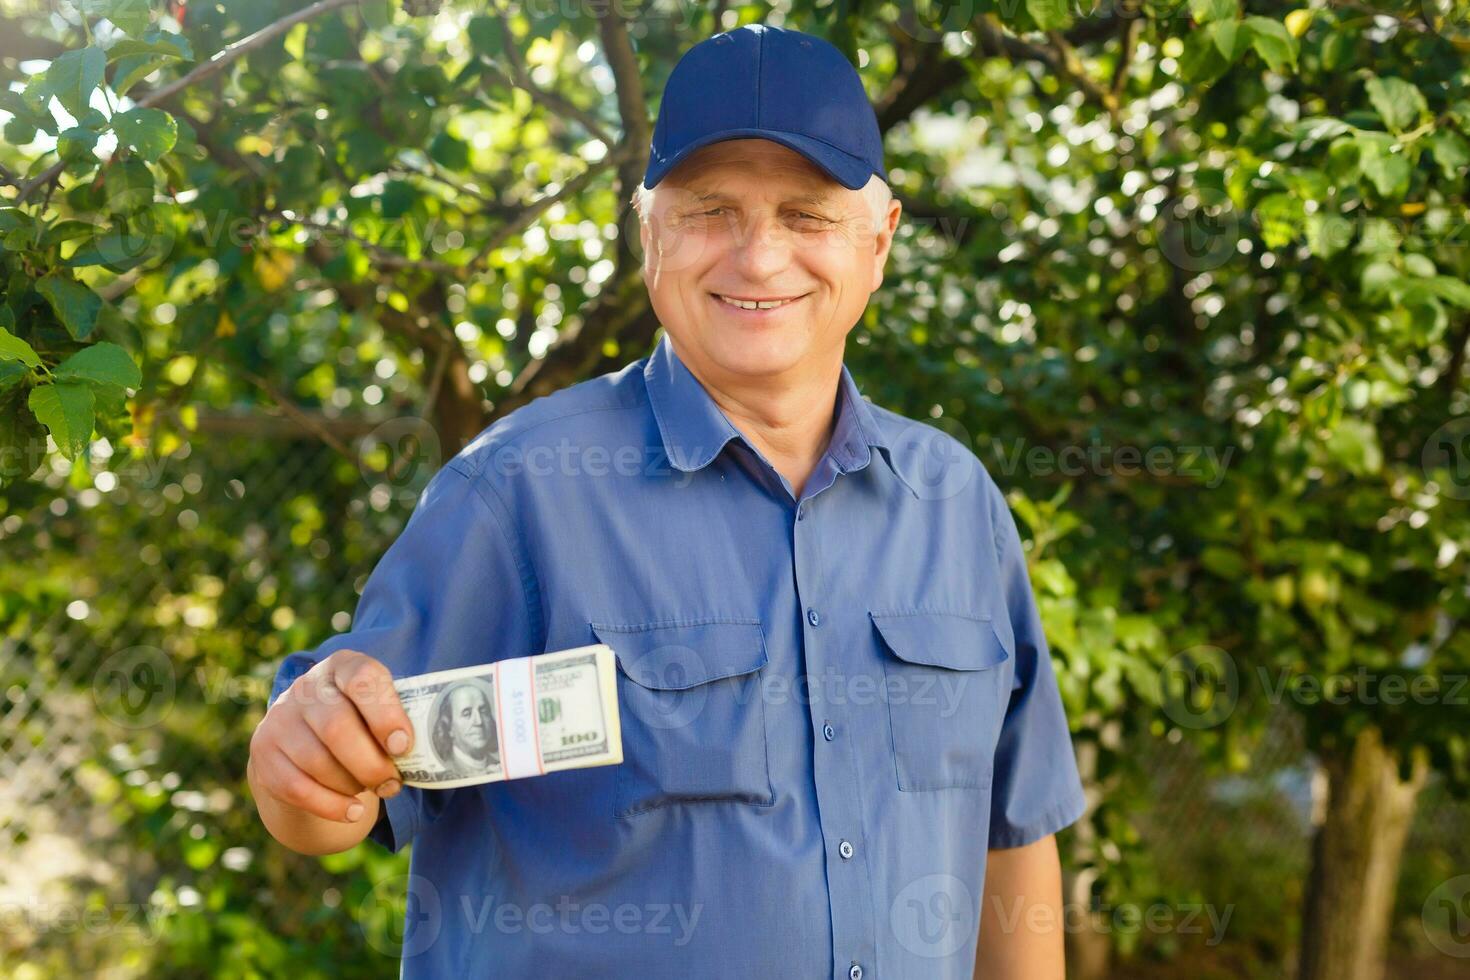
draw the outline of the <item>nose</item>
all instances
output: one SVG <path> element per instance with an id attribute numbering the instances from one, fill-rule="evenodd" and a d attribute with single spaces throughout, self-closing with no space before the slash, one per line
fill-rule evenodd
<path id="1" fill-rule="evenodd" d="M 791 241 L 786 229 L 777 216 L 758 211 L 748 219 L 739 231 L 735 253 L 736 266 L 748 282 L 757 283 L 768 280 L 785 268 L 790 262 Z"/>

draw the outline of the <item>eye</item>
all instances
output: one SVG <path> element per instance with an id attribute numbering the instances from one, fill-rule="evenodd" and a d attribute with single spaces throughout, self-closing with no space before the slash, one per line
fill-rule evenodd
<path id="1" fill-rule="evenodd" d="M 792 217 L 793 222 L 799 230 L 811 232 L 823 229 L 829 223 L 827 219 L 809 212 L 793 212 Z"/>

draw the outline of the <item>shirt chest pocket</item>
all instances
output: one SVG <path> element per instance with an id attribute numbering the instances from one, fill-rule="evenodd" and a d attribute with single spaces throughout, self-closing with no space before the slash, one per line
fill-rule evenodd
<path id="1" fill-rule="evenodd" d="M 616 653 L 624 758 L 615 775 L 615 815 L 626 816 L 666 806 L 702 802 L 728 802 L 764 806 L 773 803 L 767 751 L 764 703 L 760 684 L 767 653 L 759 619 L 632 625 L 590 623 L 593 633 Z"/>
<path id="2" fill-rule="evenodd" d="M 900 791 L 915 792 L 954 788 L 985 788 L 990 785 L 1001 724 L 1008 704 L 1013 667 L 1010 632 L 988 619 L 959 614 L 919 612 L 869 613 L 880 639 L 897 780 Z"/>

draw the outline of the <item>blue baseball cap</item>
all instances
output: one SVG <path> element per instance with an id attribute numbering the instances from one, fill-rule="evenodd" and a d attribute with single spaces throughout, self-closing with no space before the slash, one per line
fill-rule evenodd
<path id="1" fill-rule="evenodd" d="M 651 189 L 681 161 L 701 147 L 724 140 L 747 138 L 768 139 L 798 152 L 850 190 L 862 188 L 875 172 L 886 182 L 882 142 L 876 116 L 855 68 L 835 46 L 820 38 L 792 30 L 752 23 L 694 44 L 677 62 L 665 85 L 643 183 Z"/>

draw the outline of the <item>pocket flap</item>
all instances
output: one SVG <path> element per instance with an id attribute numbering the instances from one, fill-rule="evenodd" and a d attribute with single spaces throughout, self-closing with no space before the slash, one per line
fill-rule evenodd
<path id="1" fill-rule="evenodd" d="M 767 653 L 760 621 L 752 619 L 688 624 L 617 625 L 597 623 L 589 624 L 597 639 L 613 649 L 618 666 L 628 678 L 643 687 L 658 690 L 683 690 L 720 679 L 751 673 L 766 665 Z"/>
<path id="2" fill-rule="evenodd" d="M 924 612 L 914 613 L 884 614 L 870 612 L 870 616 L 888 646 L 897 657 L 907 662 L 959 670 L 980 670 L 998 666 L 1013 655 L 1008 640 L 990 618 L 979 618 L 959 614 Z"/>

